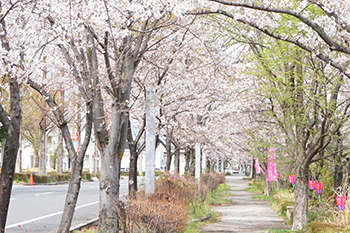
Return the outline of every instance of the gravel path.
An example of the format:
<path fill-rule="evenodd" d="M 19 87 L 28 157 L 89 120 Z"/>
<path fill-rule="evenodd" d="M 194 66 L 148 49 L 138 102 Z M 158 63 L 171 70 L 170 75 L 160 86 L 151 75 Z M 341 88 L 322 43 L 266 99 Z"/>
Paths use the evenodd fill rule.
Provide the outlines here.
<path fill-rule="evenodd" d="M 278 217 L 277 213 L 271 209 L 267 201 L 259 199 L 251 199 L 252 196 L 256 195 L 245 190 L 249 185 L 250 181 L 244 180 L 242 175 L 234 175 L 226 177 L 226 182 L 231 188 L 231 192 L 232 196 L 227 197 L 233 201 L 233 205 L 221 207 L 215 207 L 216 211 L 221 213 L 222 217 L 219 222 L 202 227 L 201 232 L 206 233 L 217 233 L 221 232 L 234 233 L 238 232 L 251 233 L 256 233 L 267 232 L 268 228 L 288 229 L 282 218 Z"/>

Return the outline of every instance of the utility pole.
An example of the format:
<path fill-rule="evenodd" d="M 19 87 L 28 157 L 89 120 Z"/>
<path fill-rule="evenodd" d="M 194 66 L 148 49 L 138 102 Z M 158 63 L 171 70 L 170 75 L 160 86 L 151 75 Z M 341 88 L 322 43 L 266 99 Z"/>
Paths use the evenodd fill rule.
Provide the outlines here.
<path fill-rule="evenodd" d="M 146 160 L 145 183 L 145 191 L 146 195 L 154 194 L 155 184 L 155 135 L 155 101 L 156 97 L 155 92 L 154 90 L 146 90 Z"/>
<path fill-rule="evenodd" d="M 200 147 L 200 143 L 197 142 L 195 145 L 195 179 L 198 183 L 199 186 L 200 184 L 200 167 L 201 163 L 200 156 L 201 158 Z"/>
<path fill-rule="evenodd" d="M 224 164 L 223 157 L 221 157 L 221 173 L 224 174 Z"/>

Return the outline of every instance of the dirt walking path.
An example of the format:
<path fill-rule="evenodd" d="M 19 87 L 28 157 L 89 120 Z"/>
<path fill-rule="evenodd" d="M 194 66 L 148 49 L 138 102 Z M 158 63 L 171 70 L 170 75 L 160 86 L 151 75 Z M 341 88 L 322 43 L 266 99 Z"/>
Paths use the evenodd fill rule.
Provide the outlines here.
<path fill-rule="evenodd" d="M 219 222 L 202 227 L 201 232 L 206 233 L 217 233 L 221 232 L 234 233 L 256 233 L 267 232 L 268 228 L 288 229 L 282 218 L 278 217 L 277 213 L 271 209 L 267 201 L 259 199 L 251 199 L 252 196 L 256 195 L 245 190 L 249 185 L 250 181 L 242 179 L 243 175 L 234 175 L 226 177 L 226 182 L 231 188 L 231 196 L 227 197 L 233 201 L 233 205 L 221 207 L 215 207 L 216 211 L 221 213 L 221 218 Z"/>

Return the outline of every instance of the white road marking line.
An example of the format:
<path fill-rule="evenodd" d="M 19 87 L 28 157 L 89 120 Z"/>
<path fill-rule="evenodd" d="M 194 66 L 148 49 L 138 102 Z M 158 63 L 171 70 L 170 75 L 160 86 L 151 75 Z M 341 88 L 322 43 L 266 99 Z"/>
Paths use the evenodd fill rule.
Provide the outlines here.
<path fill-rule="evenodd" d="M 6 226 L 5 229 L 11 228 L 24 225 L 25 224 L 41 220 L 47 218 L 57 215 L 61 214 L 64 212 L 62 211 L 54 213 L 48 215 L 40 216 L 42 217 L 35 218 L 28 220 L 17 223 L 10 225 Z"/>
<path fill-rule="evenodd" d="M 47 192 L 45 193 L 35 194 L 35 196 L 49 195 L 50 194 L 55 193 L 53 192 Z"/>
<path fill-rule="evenodd" d="M 94 202 L 83 205 L 77 207 L 74 209 L 79 209 L 85 207 L 99 203 L 99 201 L 95 201 L 97 202 Z"/>
<path fill-rule="evenodd" d="M 61 212 L 58 212 L 46 215 L 36 218 L 35 218 L 28 220 L 13 224 L 6 226 L 5 225 L 5 229 L 7 229 L 15 227 L 22 226 L 22 225 L 37 221 L 47 218 L 57 215 L 59 215 L 63 213 L 63 211 L 59 211 Z M 76 207 L 76 209 L 78 209 L 92 205 L 99 203 L 98 201 L 96 202 L 94 202 L 83 205 Z"/>

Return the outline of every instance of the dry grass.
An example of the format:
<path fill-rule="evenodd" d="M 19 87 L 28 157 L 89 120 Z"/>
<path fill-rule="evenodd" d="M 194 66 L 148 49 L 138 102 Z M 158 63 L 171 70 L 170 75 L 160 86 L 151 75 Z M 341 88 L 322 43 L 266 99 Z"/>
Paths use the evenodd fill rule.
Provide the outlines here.
<path fill-rule="evenodd" d="M 183 202 L 183 201 L 174 196 L 170 196 L 169 194 L 165 193 L 160 193 L 158 192 L 150 196 L 146 196 L 142 193 L 138 193 L 135 199 L 129 200 L 124 223 L 124 227 L 126 232 L 143 232 L 141 231 L 150 232 L 177 232 L 184 226 L 187 221 L 187 206 Z"/>
<path fill-rule="evenodd" d="M 164 174 L 156 181 L 154 194 L 147 196 L 142 192 L 136 193 L 135 198 L 129 198 L 123 202 L 119 201 L 116 203 L 119 222 L 123 232 L 128 233 L 158 233 L 183 232 L 188 222 L 190 216 L 200 211 L 202 204 L 208 195 L 219 187 L 219 184 L 225 182 L 225 178 L 223 174 L 215 173 L 217 174 L 206 174 L 201 177 L 201 182 L 200 189 L 192 177 L 182 177 L 176 174 Z M 96 232 L 96 228 L 91 231 L 86 232 Z"/>

